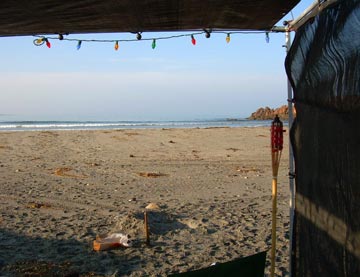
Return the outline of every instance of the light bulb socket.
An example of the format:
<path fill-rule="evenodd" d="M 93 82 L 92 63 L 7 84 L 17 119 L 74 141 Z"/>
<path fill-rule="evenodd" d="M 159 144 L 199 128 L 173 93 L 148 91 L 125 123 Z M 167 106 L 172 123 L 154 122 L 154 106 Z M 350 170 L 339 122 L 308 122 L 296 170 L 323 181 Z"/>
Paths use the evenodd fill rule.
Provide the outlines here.
<path fill-rule="evenodd" d="M 211 29 L 209 30 L 204 29 L 205 35 L 206 38 L 210 38 L 211 34 Z"/>
<path fill-rule="evenodd" d="M 265 39 L 268 44 L 270 40 L 269 33 L 270 32 L 266 32 L 265 35 Z"/>
<path fill-rule="evenodd" d="M 136 36 L 137 40 L 141 40 L 142 38 L 142 36 L 140 32 L 138 32 Z"/>

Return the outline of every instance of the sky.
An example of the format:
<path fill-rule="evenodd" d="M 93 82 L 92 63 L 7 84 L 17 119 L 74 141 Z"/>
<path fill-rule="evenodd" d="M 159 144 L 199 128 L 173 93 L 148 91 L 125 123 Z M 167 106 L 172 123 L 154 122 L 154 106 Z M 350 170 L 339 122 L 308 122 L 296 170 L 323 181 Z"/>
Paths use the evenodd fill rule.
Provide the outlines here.
<path fill-rule="evenodd" d="M 286 51 L 284 47 L 285 37 L 283 33 L 270 33 L 270 43 L 266 43 L 265 34 L 232 34 L 230 43 L 225 43 L 226 34 L 213 34 L 207 39 L 203 35 L 195 36 L 197 43 L 193 46 L 189 37 L 157 41 L 156 49 L 152 49 L 150 41 L 128 42 L 119 43 L 119 49 L 115 52 L 113 43 L 82 43 L 80 50 L 76 50 L 76 42 L 51 40 L 52 45 L 50 49 L 45 46 L 34 46 L 32 36 L 0 38 L 0 121 L 33 120 L 67 120 L 71 121 L 86 120 L 93 121 L 116 120 L 191 120 L 223 118 L 246 118 L 258 108 L 267 106 L 274 108 L 287 104 L 287 79 L 284 66 Z M 91 34 L 81 35 L 71 34 L 67 38 L 86 39 L 134 39 L 134 34 L 118 34 Z M 314 1 L 303 0 L 277 24 L 298 16 Z M 180 33 L 142 33 L 143 38 L 161 37 Z"/>

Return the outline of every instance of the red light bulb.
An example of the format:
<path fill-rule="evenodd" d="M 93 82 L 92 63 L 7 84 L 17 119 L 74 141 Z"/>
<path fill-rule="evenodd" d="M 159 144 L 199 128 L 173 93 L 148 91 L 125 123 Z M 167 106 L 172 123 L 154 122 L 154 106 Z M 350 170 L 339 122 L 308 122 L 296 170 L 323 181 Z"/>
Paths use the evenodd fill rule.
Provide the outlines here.
<path fill-rule="evenodd" d="M 46 46 L 49 48 L 51 48 L 51 44 L 48 40 L 47 38 L 46 41 Z"/>
<path fill-rule="evenodd" d="M 196 45 L 196 41 L 193 35 L 191 35 L 191 41 L 193 45 Z"/>

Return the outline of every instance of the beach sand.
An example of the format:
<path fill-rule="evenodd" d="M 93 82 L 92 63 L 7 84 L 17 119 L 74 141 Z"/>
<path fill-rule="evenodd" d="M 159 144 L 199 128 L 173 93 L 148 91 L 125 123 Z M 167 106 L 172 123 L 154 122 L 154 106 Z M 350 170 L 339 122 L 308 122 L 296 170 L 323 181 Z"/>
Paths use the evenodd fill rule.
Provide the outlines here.
<path fill-rule="evenodd" d="M 271 239 L 271 162 L 269 128 L 216 128 L 123 130 L 67 131 L 0 132 L 0 231 L 0 276 L 160 276 L 207 267 L 216 262 L 224 262 L 270 249 Z M 278 177 L 277 250 L 276 275 L 285 276 L 288 271 L 289 194 L 288 189 L 288 144 L 286 138 Z M 133 247 L 96 252 L 91 248 L 96 235 L 116 232 L 130 234 L 133 240 Z M 160 209 L 148 212 L 150 229 L 150 248 L 145 243 L 143 221 L 144 209 L 150 203 L 156 203 Z M 268 275 L 270 250 L 268 251 L 266 270 Z"/>

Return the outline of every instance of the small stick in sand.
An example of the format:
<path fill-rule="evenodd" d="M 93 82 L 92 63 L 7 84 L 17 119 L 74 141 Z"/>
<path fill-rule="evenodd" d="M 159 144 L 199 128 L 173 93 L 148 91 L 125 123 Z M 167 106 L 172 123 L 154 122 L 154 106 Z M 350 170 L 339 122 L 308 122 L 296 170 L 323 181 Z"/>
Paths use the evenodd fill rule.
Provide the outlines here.
<path fill-rule="evenodd" d="M 144 228 L 145 232 L 146 244 L 148 246 L 150 246 L 149 228 L 148 227 L 148 215 L 146 211 L 144 213 Z"/>

